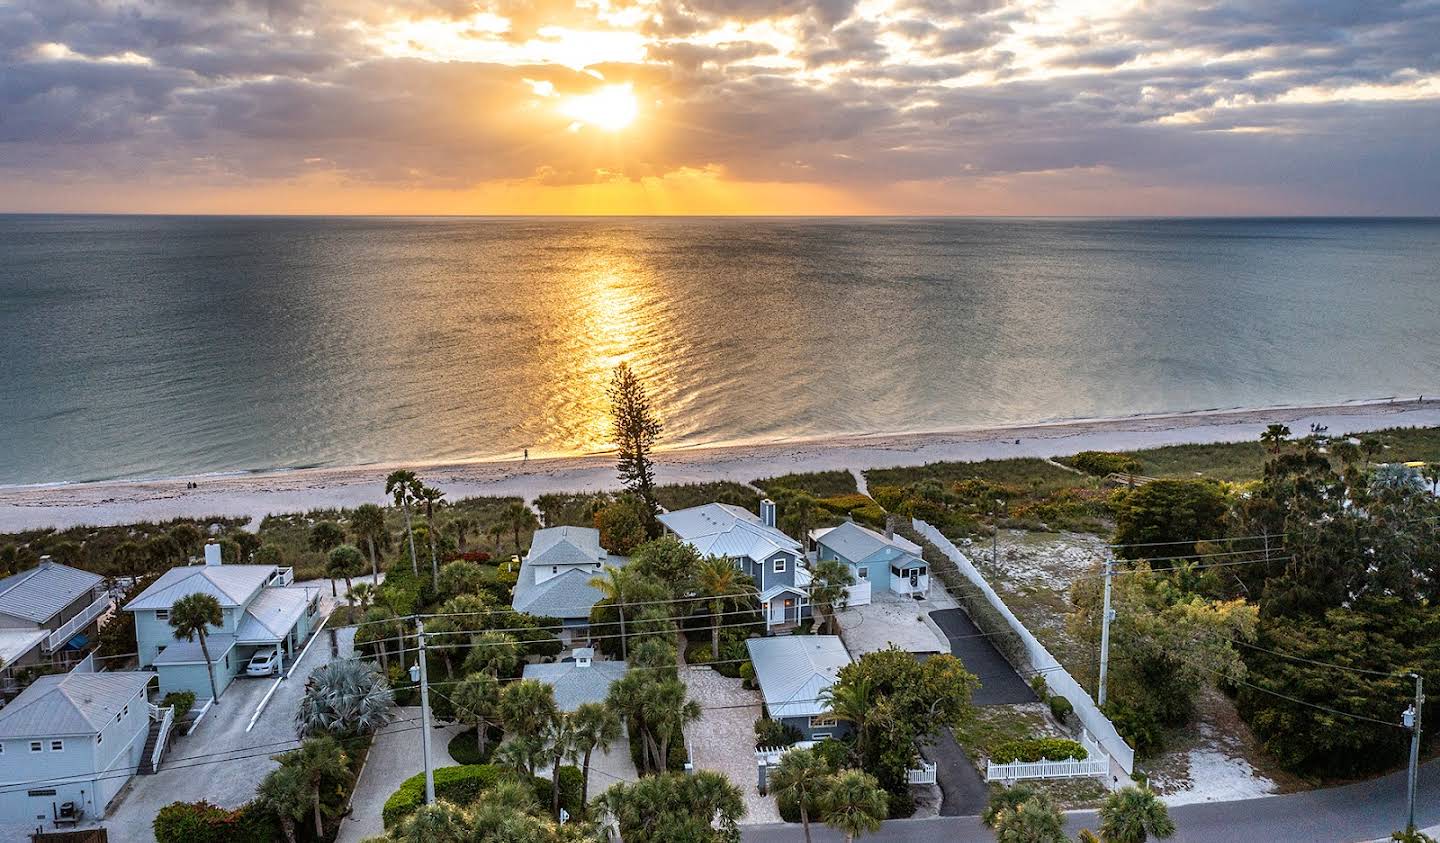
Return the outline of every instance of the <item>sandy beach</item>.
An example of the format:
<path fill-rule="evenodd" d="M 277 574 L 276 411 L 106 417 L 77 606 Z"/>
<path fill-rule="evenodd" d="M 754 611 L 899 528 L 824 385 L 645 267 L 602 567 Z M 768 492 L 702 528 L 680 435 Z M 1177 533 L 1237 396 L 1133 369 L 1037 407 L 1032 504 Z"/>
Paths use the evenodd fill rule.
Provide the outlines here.
<path fill-rule="evenodd" d="M 1193 412 L 907 435 L 861 436 L 812 441 L 671 450 L 656 453 L 657 471 L 661 483 L 731 480 L 742 482 L 787 473 L 839 469 L 858 470 L 942 461 L 1067 455 L 1083 450 L 1124 450 L 1178 444 L 1251 440 L 1270 423 L 1286 423 L 1299 436 L 1316 424 L 1327 426 L 1332 434 L 1389 428 L 1440 426 L 1440 400 L 1353 403 L 1338 405 Z M 84 524 L 105 525 L 188 516 L 252 516 L 255 524 L 267 514 L 385 502 L 383 479 L 393 466 L 365 466 L 237 475 L 9 487 L 0 489 L 0 532 Z M 603 490 L 618 487 L 611 456 L 598 455 L 538 460 L 407 466 L 421 471 L 428 482 L 445 490 L 451 499 L 483 495 L 519 495 L 529 500 L 546 492 Z"/>

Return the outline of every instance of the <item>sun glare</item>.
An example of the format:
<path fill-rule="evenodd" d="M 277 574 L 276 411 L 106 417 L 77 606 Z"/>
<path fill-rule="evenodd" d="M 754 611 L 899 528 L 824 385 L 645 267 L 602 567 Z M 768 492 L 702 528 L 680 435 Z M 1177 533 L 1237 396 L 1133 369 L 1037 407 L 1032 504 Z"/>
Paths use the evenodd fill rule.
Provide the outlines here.
<path fill-rule="evenodd" d="M 604 86 L 590 94 L 568 97 L 560 105 L 561 112 L 577 122 L 609 131 L 618 131 L 630 125 L 638 115 L 639 103 L 630 84 Z"/>

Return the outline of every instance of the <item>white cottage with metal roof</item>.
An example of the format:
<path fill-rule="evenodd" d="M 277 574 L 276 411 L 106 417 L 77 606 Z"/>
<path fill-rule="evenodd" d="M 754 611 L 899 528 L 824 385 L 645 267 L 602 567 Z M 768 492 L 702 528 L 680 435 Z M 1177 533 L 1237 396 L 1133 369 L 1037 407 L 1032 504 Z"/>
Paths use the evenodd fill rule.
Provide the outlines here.
<path fill-rule="evenodd" d="M 767 716 L 798 729 L 807 741 L 841 736 L 851 727 L 832 716 L 825 695 L 836 683 L 840 670 L 853 661 L 841 639 L 830 635 L 795 635 L 750 639 L 746 642 L 754 670 L 756 683 L 760 686 Z"/>
<path fill-rule="evenodd" d="M 222 608 L 222 624 L 211 627 L 206 639 L 217 688 L 221 694 L 254 653 L 263 648 L 277 648 L 282 670 L 289 665 L 318 622 L 320 589 L 291 586 L 292 570 L 275 566 L 222 564 L 218 544 L 208 543 L 205 550 L 205 564 L 172 568 L 123 608 L 135 616 L 140 665 L 157 669 L 162 692 L 190 690 L 201 700 L 211 698 L 208 670 L 198 641 L 177 640 L 169 623 L 171 606 L 182 597 L 198 593 L 213 595 Z"/>
<path fill-rule="evenodd" d="M 0 691 L 19 691 L 9 680 L 15 670 L 42 663 L 66 662 L 82 653 L 95 639 L 100 619 L 114 603 L 104 588 L 102 576 L 52 561 L 47 555 L 34 567 L 0 580 L 0 666 Z"/>
<path fill-rule="evenodd" d="M 857 585 L 851 589 L 849 605 L 862 605 L 869 602 L 872 589 L 886 590 L 903 596 L 922 597 L 928 593 L 929 578 L 927 565 L 920 546 L 888 529 L 882 534 L 850 520 L 838 526 L 813 530 L 810 535 L 817 548 L 817 558 L 821 560 L 838 560 L 848 565 Z"/>
<path fill-rule="evenodd" d="M 147 703 L 147 693 L 156 676 L 149 672 L 70 673 L 42 676 L 0 712 L 0 823 L 23 824 L 31 828 L 103 817 L 107 807 L 128 780 L 163 750 L 163 711 Z M 147 756 L 147 742 L 154 732 L 158 747 Z"/>
<path fill-rule="evenodd" d="M 756 583 L 767 629 L 797 625 L 812 614 L 808 596 L 809 572 L 800 563 L 804 556 L 802 545 L 776 527 L 776 504 L 768 499 L 761 502 L 761 512 L 759 516 L 739 506 L 721 503 L 712 503 L 662 514 L 658 518 L 666 530 L 693 547 L 702 555 L 729 558 Z"/>
<path fill-rule="evenodd" d="M 533 615 L 556 618 L 563 622 L 562 638 L 572 641 L 588 639 L 589 620 L 592 608 L 603 596 L 600 590 L 589 584 L 592 578 L 603 575 L 605 567 L 622 567 L 629 562 L 627 558 L 609 554 L 600 544 L 599 531 L 592 528 L 562 526 L 537 530 L 534 534 L 530 549 L 522 563 L 513 594 L 512 609 Z"/>

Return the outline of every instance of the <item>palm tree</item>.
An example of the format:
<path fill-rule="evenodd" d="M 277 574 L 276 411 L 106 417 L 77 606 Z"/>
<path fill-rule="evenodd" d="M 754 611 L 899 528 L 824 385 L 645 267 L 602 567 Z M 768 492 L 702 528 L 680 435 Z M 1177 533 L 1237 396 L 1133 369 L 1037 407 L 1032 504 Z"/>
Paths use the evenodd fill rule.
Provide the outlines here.
<path fill-rule="evenodd" d="M 457 717 L 462 723 L 475 727 L 477 735 L 477 748 L 480 758 L 484 758 L 488 740 L 488 730 L 499 723 L 498 709 L 500 698 L 500 684 L 492 674 L 477 672 L 467 676 L 452 692 Z"/>
<path fill-rule="evenodd" d="M 1064 817 L 1047 798 L 1032 797 L 1010 810 L 1005 811 L 996 817 L 994 826 L 998 843 L 1069 843 L 1064 828 Z"/>
<path fill-rule="evenodd" d="M 835 615 L 837 610 L 842 610 L 847 606 L 849 588 L 855 584 L 855 577 L 848 565 L 840 560 L 819 560 L 814 570 L 810 590 L 810 601 L 812 608 L 812 615 L 822 614 L 824 618 L 825 630 L 831 634 L 835 633 Z"/>
<path fill-rule="evenodd" d="M 330 662 L 315 669 L 306 680 L 303 696 L 295 717 L 297 732 L 302 737 L 321 735 L 337 735 L 346 737 L 373 733 L 389 722 L 394 696 L 385 679 L 373 664 L 356 659 L 344 659 Z"/>
<path fill-rule="evenodd" d="M 352 578 L 363 571 L 364 558 L 360 550 L 353 545 L 343 544 L 331 550 L 328 557 L 326 572 L 332 583 L 332 597 L 336 578 L 343 578 L 347 585 L 347 598 L 352 586 Z"/>
<path fill-rule="evenodd" d="M 1364 466 L 1367 470 L 1372 459 L 1383 451 L 1384 447 L 1383 443 L 1377 438 L 1371 437 L 1367 437 L 1361 440 L 1360 449 L 1365 458 Z"/>
<path fill-rule="evenodd" d="M 437 528 L 434 520 L 435 507 L 443 498 L 445 493 L 437 489 L 421 484 L 416 491 L 416 497 L 425 504 L 427 535 L 431 557 L 432 569 L 432 586 L 438 590 L 438 559 L 436 549 Z"/>
<path fill-rule="evenodd" d="M 676 677 L 649 684 L 645 698 L 645 709 L 644 724 L 651 737 L 655 768 L 659 773 L 669 770 L 669 748 L 682 737 L 685 726 L 699 719 L 702 713 L 698 702 L 687 697 L 688 690 L 684 683 Z"/>
<path fill-rule="evenodd" d="M 881 822 L 888 814 L 888 796 L 873 776 L 858 770 L 851 769 L 840 772 L 830 779 L 823 798 L 825 824 L 845 834 L 846 843 L 852 843 L 856 837 L 879 830 Z"/>
<path fill-rule="evenodd" d="M 1016 809 L 1025 802 L 1038 797 L 1044 799 L 1049 798 L 1025 783 L 998 790 L 991 795 L 986 808 L 981 816 L 982 822 L 985 826 L 994 829 L 1001 816 Z"/>
<path fill-rule="evenodd" d="M 358 608 L 360 615 L 364 614 L 374 600 L 375 592 L 375 587 L 362 581 L 356 583 L 348 589 L 347 596 L 351 603 Z"/>
<path fill-rule="evenodd" d="M 508 732 L 526 740 L 544 734 L 560 713 L 554 697 L 553 688 L 548 684 L 535 680 L 522 679 L 507 685 L 501 693 L 498 710 L 501 720 Z M 533 775 L 534 769 L 533 757 L 527 767 L 527 772 Z"/>
<path fill-rule="evenodd" d="M 853 681 L 842 681 L 822 691 L 819 696 L 836 719 L 851 723 L 855 736 L 855 752 L 858 757 L 867 757 L 871 733 L 869 718 L 875 707 L 875 695 L 872 681 L 864 674 L 856 674 Z"/>
<path fill-rule="evenodd" d="M 494 542 L 495 556 L 497 563 L 501 554 L 501 540 L 504 534 L 507 525 L 501 521 L 494 522 L 487 528 L 487 532 Z"/>
<path fill-rule="evenodd" d="M 288 843 L 297 843 L 296 827 L 297 821 L 301 820 L 310 806 L 310 798 L 298 769 L 282 766 L 270 772 L 262 781 L 257 790 L 257 799 L 263 807 L 276 815 L 281 825 L 282 831 Z"/>
<path fill-rule="evenodd" d="M 1432 495 L 1440 495 L 1440 463 L 1429 463 L 1421 469 L 1421 474 L 1424 479 L 1432 484 Z"/>
<path fill-rule="evenodd" d="M 778 799 L 789 799 L 798 806 L 806 843 L 810 843 L 810 812 L 820 806 L 830 784 L 830 767 L 822 757 L 810 749 L 792 749 L 783 755 L 777 768 L 768 781 L 769 788 Z"/>
<path fill-rule="evenodd" d="M 468 843 L 472 838 L 472 821 L 464 809 L 448 801 L 439 800 L 433 804 L 422 805 L 385 839 L 399 843 Z"/>
<path fill-rule="evenodd" d="M 1165 805 L 1147 788 L 1128 787 L 1108 796 L 1099 811 L 1101 837 L 1108 843 L 1145 843 L 1149 838 L 1164 839 L 1171 837 L 1177 829 Z"/>
<path fill-rule="evenodd" d="M 378 587 L 378 557 L 375 543 L 386 535 L 384 512 L 378 505 L 366 503 L 360 506 L 353 513 L 350 522 L 351 528 L 357 540 L 362 540 L 366 543 L 372 567 L 372 583 Z"/>
<path fill-rule="evenodd" d="M 325 839 L 322 809 L 322 794 L 327 784 L 347 781 L 350 775 L 345 754 L 334 739 L 327 736 L 306 739 L 299 749 L 274 758 L 284 766 L 294 769 L 305 791 L 310 796 L 315 831 L 318 838 Z"/>
<path fill-rule="evenodd" d="M 711 617 L 712 661 L 719 661 L 719 639 L 720 620 L 727 600 L 735 600 L 742 590 L 753 591 L 747 579 L 732 561 L 723 557 L 710 556 L 701 560 L 696 571 L 696 583 L 700 596 L 709 598 L 708 606 Z"/>
<path fill-rule="evenodd" d="M 532 510 L 522 501 L 516 501 L 509 504 L 504 511 L 504 515 L 513 534 L 516 555 L 521 553 L 520 538 L 520 532 L 527 530 L 532 530 L 538 527 L 538 520 Z"/>
<path fill-rule="evenodd" d="M 497 631 L 485 631 L 471 638 L 472 649 L 464 663 L 464 669 L 467 673 L 486 672 L 493 676 L 508 675 L 519 665 L 522 655 L 520 642 L 511 634 Z"/>
<path fill-rule="evenodd" d="M 518 734 L 508 738 L 497 747 L 491 759 L 492 765 L 511 770 L 525 777 L 527 781 L 534 777 L 535 769 L 544 760 L 545 745 L 539 736 Z"/>
<path fill-rule="evenodd" d="M 562 712 L 551 720 L 544 741 L 546 747 L 545 754 L 552 767 L 552 794 L 551 815 L 558 819 L 560 810 L 560 779 L 561 769 L 566 761 L 573 762 L 578 759 L 580 752 L 577 742 L 577 734 L 572 716 Z"/>
<path fill-rule="evenodd" d="M 396 505 L 403 509 L 405 529 L 409 545 L 409 553 L 412 563 L 412 573 L 418 575 L 418 563 L 414 543 L 410 507 L 414 501 L 413 492 L 419 481 L 413 471 L 398 470 L 391 473 L 386 479 L 385 492 L 393 496 Z"/>
<path fill-rule="evenodd" d="M 601 592 L 601 602 L 607 602 L 618 609 L 620 643 L 622 660 L 628 659 L 628 641 L 626 629 L 625 606 L 627 599 L 626 576 L 622 568 L 606 565 L 603 574 L 591 578 L 587 584 Z"/>
<path fill-rule="evenodd" d="M 206 665 L 214 703 L 218 705 L 218 692 L 215 680 L 213 665 L 208 650 L 208 630 L 210 626 L 219 627 L 223 621 L 223 613 L 217 598 L 209 594 L 193 593 L 180 598 L 171 606 L 169 623 L 177 640 L 194 641 L 198 635 L 199 642 Z"/>
<path fill-rule="evenodd" d="M 1285 424 L 1269 424 L 1266 429 L 1260 436 L 1260 440 L 1272 454 L 1279 451 L 1283 444 L 1291 434 L 1291 430 Z"/>
<path fill-rule="evenodd" d="M 467 549 L 467 539 L 471 533 L 477 529 L 478 525 L 475 519 L 467 516 L 457 516 L 450 519 L 446 525 L 447 531 L 455 537 L 457 548 L 463 554 Z"/>
<path fill-rule="evenodd" d="M 573 714 L 572 719 L 575 732 L 575 744 L 582 753 L 582 787 L 581 791 L 582 807 L 588 797 L 588 785 L 593 751 L 598 749 L 604 754 L 622 737 L 623 728 L 619 715 L 604 703 L 582 703 Z"/>

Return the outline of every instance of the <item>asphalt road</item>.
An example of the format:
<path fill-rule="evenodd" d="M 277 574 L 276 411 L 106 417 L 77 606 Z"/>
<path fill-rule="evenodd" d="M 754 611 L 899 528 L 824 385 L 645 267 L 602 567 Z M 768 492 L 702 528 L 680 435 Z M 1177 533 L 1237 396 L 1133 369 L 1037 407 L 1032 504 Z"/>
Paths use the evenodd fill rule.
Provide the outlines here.
<path fill-rule="evenodd" d="M 961 746 L 956 742 L 950 728 L 942 728 L 936 736 L 936 742 L 922 750 L 922 755 L 937 765 L 937 783 L 941 789 L 943 797 L 939 812 L 942 817 L 972 816 L 981 813 L 987 804 L 989 792 L 984 780 Z"/>
<path fill-rule="evenodd" d="M 977 705 L 1017 704 L 1037 701 L 1037 697 L 1027 683 L 1018 675 L 1010 664 L 978 629 L 961 608 L 931 611 L 930 616 L 950 640 L 951 653 L 961 660 L 967 670 L 981 679 L 980 687 L 975 691 L 972 700 Z"/>
<path fill-rule="evenodd" d="M 1170 809 L 1178 828 L 1174 843 L 1353 843 L 1383 839 L 1405 824 L 1405 774 L 1401 772 L 1384 778 L 1343 787 L 1241 801 L 1185 805 Z M 978 816 L 885 822 L 880 832 L 862 838 L 869 843 L 994 843 L 994 834 L 980 824 Z M 1417 806 L 1417 823 L 1421 828 L 1440 824 L 1440 762 L 1432 762 L 1421 769 Z M 744 826 L 742 839 L 748 843 L 790 843 L 803 839 L 799 826 Z M 1072 838 L 1083 828 L 1095 828 L 1096 820 L 1093 811 L 1067 814 L 1067 828 Z M 834 843 L 844 838 L 830 829 L 816 829 L 813 838 L 819 843 Z"/>

